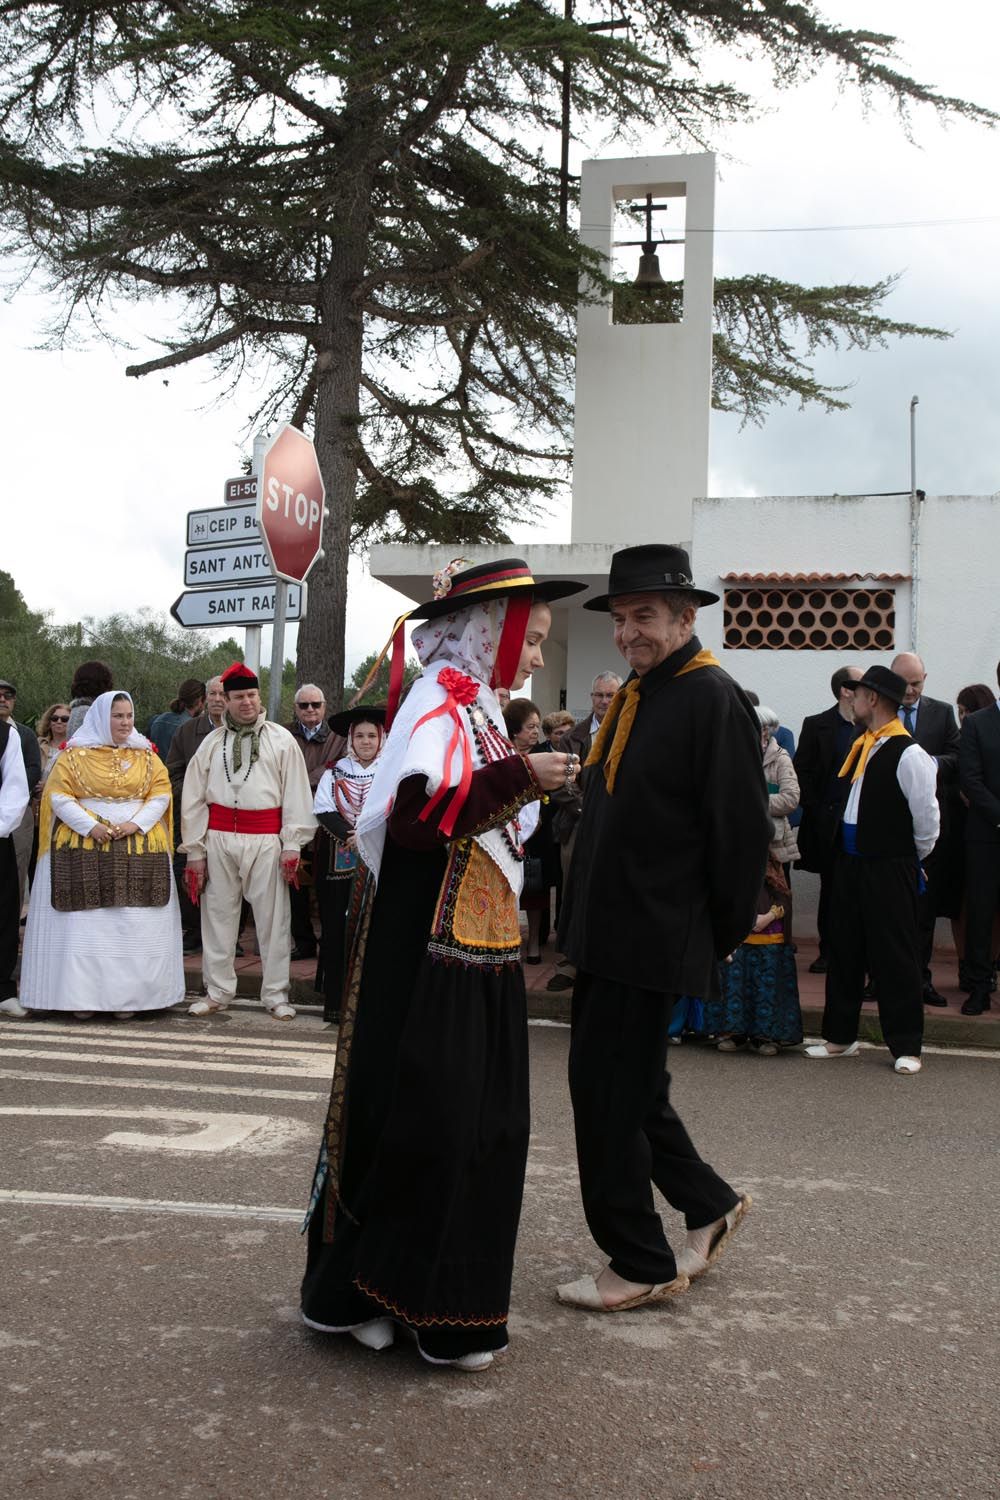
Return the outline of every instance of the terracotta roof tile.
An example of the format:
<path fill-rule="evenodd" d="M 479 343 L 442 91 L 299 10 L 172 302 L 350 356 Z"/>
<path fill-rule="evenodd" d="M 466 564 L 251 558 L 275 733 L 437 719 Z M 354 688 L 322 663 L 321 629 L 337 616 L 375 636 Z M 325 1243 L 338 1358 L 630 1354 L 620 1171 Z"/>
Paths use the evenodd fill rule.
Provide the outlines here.
<path fill-rule="evenodd" d="M 818 585 L 868 581 L 884 583 L 910 582 L 910 575 L 901 573 L 846 572 L 834 573 L 815 572 L 805 573 L 734 573 L 721 575 L 721 582 L 754 585 L 794 584 L 799 585 Z"/>

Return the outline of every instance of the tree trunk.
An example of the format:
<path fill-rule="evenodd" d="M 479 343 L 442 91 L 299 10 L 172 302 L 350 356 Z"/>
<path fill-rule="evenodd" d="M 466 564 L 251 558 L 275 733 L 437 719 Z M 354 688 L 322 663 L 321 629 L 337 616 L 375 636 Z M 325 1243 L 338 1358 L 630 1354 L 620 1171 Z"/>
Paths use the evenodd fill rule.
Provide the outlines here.
<path fill-rule="evenodd" d="M 331 710 L 342 707 L 345 678 L 345 643 L 347 584 L 351 526 L 358 477 L 356 450 L 359 417 L 364 325 L 360 302 L 352 295 L 365 274 L 371 179 L 365 163 L 357 172 L 347 172 L 352 190 L 330 242 L 330 261 L 321 286 L 319 311 L 325 341 L 317 356 L 318 379 L 313 438 L 325 487 L 328 516 L 324 525 L 323 556 L 315 565 L 308 578 L 308 611 L 298 635 L 297 682 L 313 682 L 322 687 Z M 378 649 L 383 642 L 373 642 L 371 649 Z"/>

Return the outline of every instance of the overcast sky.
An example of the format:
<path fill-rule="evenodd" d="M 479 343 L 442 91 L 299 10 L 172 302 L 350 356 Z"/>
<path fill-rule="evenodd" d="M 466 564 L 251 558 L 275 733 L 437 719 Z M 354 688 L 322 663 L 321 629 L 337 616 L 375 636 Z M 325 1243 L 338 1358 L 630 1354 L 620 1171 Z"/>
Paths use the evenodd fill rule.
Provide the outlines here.
<path fill-rule="evenodd" d="M 945 327 L 955 334 L 949 344 L 907 340 L 869 354 L 823 355 L 816 364 L 822 379 L 850 385 L 851 411 L 832 415 L 786 407 L 759 430 L 717 413 L 712 424 L 710 491 L 715 495 L 845 493 L 906 489 L 909 484 L 909 401 L 919 395 L 917 484 L 931 494 L 990 493 L 1000 491 L 1000 404 L 998 398 L 1000 219 L 1000 135 L 957 122 L 942 128 L 930 110 L 914 112 L 911 144 L 887 104 L 865 115 L 855 93 L 838 94 L 832 70 L 792 92 L 770 94 L 768 115 L 731 131 L 718 144 L 716 275 L 735 275 L 754 270 L 805 283 L 870 282 L 899 270 L 904 278 L 885 310 L 896 319 Z M 40 297 L 23 291 L 0 309 L 3 344 L 4 474 L 3 569 L 11 572 L 30 605 L 62 621 L 144 605 L 164 610 L 182 590 L 185 512 L 221 503 L 223 480 L 239 471 L 253 391 L 216 405 L 210 370 L 193 368 L 134 382 L 123 375 L 131 353 L 96 342 L 83 350 L 48 352 L 31 348 L 52 309 Z M 821 8 L 830 21 L 896 34 L 902 68 L 925 83 L 1000 110 L 996 67 L 1000 22 L 982 0 L 954 0 L 945 10 L 924 0 L 833 0 Z M 349 600 L 348 666 L 381 644 L 397 611 L 398 595 L 366 579 L 358 563 Z M 156 316 L 133 305 L 121 314 L 122 335 L 142 352 Z M 568 541 L 569 515 L 563 507 L 531 533 L 538 539 Z M 807 226 L 907 224 L 915 220 L 925 226 L 807 231 Z M 744 69 L 736 81 L 766 91 L 762 74 Z M 595 140 L 582 155 L 627 155 Z M 674 148 L 652 136 L 641 144 L 652 155 Z"/>

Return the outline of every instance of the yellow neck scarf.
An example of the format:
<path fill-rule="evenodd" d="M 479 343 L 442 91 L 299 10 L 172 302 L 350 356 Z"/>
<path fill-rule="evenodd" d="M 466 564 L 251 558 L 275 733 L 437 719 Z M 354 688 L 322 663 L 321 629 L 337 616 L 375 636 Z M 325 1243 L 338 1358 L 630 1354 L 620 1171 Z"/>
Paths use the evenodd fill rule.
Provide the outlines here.
<path fill-rule="evenodd" d="M 634 678 L 619 688 L 605 715 L 586 762 L 587 766 L 599 764 L 613 729 L 613 739 L 603 767 L 606 786 L 609 794 L 613 793 L 620 762 L 630 735 L 639 705 L 640 678 Z M 673 680 L 701 668 L 721 665 L 710 650 L 702 648 L 668 680 Z"/>
<path fill-rule="evenodd" d="M 895 716 L 877 731 L 869 730 L 854 741 L 838 774 L 839 778 L 846 777 L 854 766 L 851 776 L 852 783 L 860 779 L 864 772 L 870 753 L 877 742 L 885 738 L 900 736 L 910 737 L 902 722 Z"/>

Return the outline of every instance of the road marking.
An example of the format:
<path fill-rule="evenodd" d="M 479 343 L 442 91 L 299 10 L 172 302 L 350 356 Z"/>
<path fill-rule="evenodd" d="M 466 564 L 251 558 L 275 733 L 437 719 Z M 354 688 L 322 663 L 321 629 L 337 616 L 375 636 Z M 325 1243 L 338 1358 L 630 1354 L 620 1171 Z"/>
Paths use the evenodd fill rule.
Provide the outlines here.
<path fill-rule="evenodd" d="M 101 1144 L 151 1150 L 216 1153 L 230 1149 L 269 1128 L 273 1145 L 276 1134 L 286 1137 L 306 1131 L 308 1127 L 292 1121 L 277 1120 L 267 1115 L 261 1115 L 171 1108 L 112 1106 L 89 1108 L 37 1105 L 0 1106 L 0 1116 L 23 1116 L 46 1118 L 86 1118 L 107 1119 L 138 1118 L 143 1120 L 170 1121 L 198 1125 L 200 1130 L 178 1135 L 131 1131 L 114 1131 L 101 1138 Z"/>
<path fill-rule="evenodd" d="M 116 1053 L 78 1053 L 42 1048 L 26 1048 L 9 1055 L 18 1059 L 31 1058 L 46 1060 L 112 1064 L 122 1067 L 164 1068 L 192 1072 L 225 1072 L 252 1075 L 332 1079 L 333 1061 L 329 1054 L 312 1059 L 304 1057 L 298 1066 L 288 1066 L 268 1063 L 226 1062 L 194 1057 L 163 1057 L 137 1056 L 125 1057 Z"/>
<path fill-rule="evenodd" d="M 0 1067 L 0 1077 L 12 1080 L 129 1089 L 195 1093 L 204 1097 L 206 1090 L 205 1083 L 184 1083 L 172 1080 L 146 1080 L 124 1079 L 117 1076 L 81 1075 L 13 1070 Z M 327 1093 L 309 1090 L 244 1088 L 213 1083 L 211 1087 L 212 1098 L 227 1095 L 247 1098 L 316 1102 L 327 1098 Z"/>
<path fill-rule="evenodd" d="M 210 1038 L 199 1039 L 162 1035 L 157 1039 L 116 1030 L 112 1033 L 83 1035 L 82 1028 L 69 1030 L 64 1027 L 46 1027 L 40 1024 L 33 1024 L 15 1034 L 3 1036 L 5 1043 L 23 1044 L 31 1042 L 33 1038 L 44 1045 L 91 1046 L 138 1051 L 162 1049 L 201 1052 L 220 1052 L 232 1055 L 242 1055 L 249 1051 L 265 1055 L 284 1054 L 289 1057 L 308 1056 L 331 1057 L 337 1049 L 331 1042 L 324 1045 L 298 1044 L 264 1040 L 257 1042 L 249 1038 L 218 1039 Z"/>
<path fill-rule="evenodd" d="M 304 1209 L 217 1203 L 158 1200 L 11 1189 L 0 1189 L 0 1201 L 15 1204 L 89 1208 L 115 1212 L 140 1211 L 147 1213 L 185 1214 L 206 1216 L 248 1218 L 281 1222 L 301 1222 L 304 1216 Z"/>

